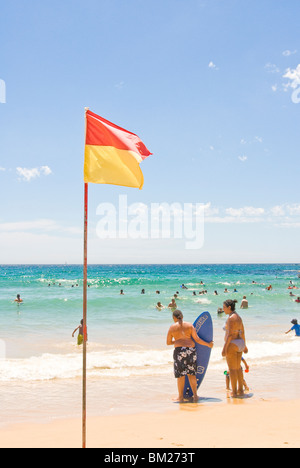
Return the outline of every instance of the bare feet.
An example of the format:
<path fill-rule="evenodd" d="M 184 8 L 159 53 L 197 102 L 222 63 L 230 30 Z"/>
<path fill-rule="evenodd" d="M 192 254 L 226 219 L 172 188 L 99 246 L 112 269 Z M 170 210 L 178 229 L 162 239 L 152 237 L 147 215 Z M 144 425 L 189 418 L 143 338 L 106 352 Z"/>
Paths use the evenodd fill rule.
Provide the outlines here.
<path fill-rule="evenodd" d="M 244 397 L 245 395 L 245 393 L 243 392 L 232 393 L 234 392 L 231 393 L 231 398 L 237 398 Z"/>
<path fill-rule="evenodd" d="M 179 403 L 183 403 L 184 401 L 184 399 L 179 397 L 177 398 L 172 399 L 173 402 Z"/>

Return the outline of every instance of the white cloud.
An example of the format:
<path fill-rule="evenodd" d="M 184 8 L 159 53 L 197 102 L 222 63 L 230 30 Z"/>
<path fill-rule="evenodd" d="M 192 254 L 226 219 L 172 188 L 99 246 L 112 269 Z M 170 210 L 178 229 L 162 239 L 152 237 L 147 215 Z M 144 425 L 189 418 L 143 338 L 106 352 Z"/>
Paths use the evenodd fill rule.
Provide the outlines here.
<path fill-rule="evenodd" d="M 38 230 L 49 231 L 54 230 L 57 228 L 57 224 L 53 221 L 48 219 L 39 219 L 41 220 L 31 221 L 25 221 L 6 223 L 0 223 L 0 232 L 21 232 L 34 230 Z"/>
<path fill-rule="evenodd" d="M 119 89 L 117 90 L 122 90 L 124 88 L 125 84 L 125 82 L 123 81 L 118 82 L 120 83 L 115 84 L 115 88 Z"/>
<path fill-rule="evenodd" d="M 277 205 L 267 209 L 267 208 L 247 206 L 239 208 L 213 208 L 210 202 L 205 207 L 205 223 L 222 224 L 268 223 L 276 227 L 283 227 L 287 228 L 290 227 L 297 228 L 300 224 L 300 203 L 297 203 Z"/>
<path fill-rule="evenodd" d="M 243 145 L 251 145 L 257 143 L 263 143 L 263 138 L 260 136 L 256 136 L 248 139 L 247 140 L 243 138 L 240 140 L 240 144 Z"/>
<path fill-rule="evenodd" d="M 240 209 L 229 208 L 225 210 L 228 215 L 235 217 L 250 216 L 248 217 L 255 216 L 260 216 L 264 214 L 265 212 L 264 208 L 259 208 L 251 207 L 245 206 L 247 207 L 239 208 Z"/>
<path fill-rule="evenodd" d="M 4 172 L 7 170 L 5 168 L 1 167 L 0 168 L 0 172 Z"/>
<path fill-rule="evenodd" d="M 42 174 L 46 176 L 51 175 L 53 173 L 51 169 L 50 170 L 49 166 L 42 166 L 40 169 Z"/>
<path fill-rule="evenodd" d="M 285 216 L 286 212 L 284 206 L 282 205 L 278 205 L 273 207 L 272 207 L 270 211 L 272 215 L 278 217 Z"/>
<path fill-rule="evenodd" d="M 265 66 L 265 70 L 266 68 L 267 72 L 272 73 L 280 73 L 280 69 L 277 67 L 278 66 L 269 62 Z"/>
<path fill-rule="evenodd" d="M 61 225 L 54 220 L 50 219 L 39 219 L 32 221 L 20 221 L 14 222 L 0 223 L 0 233 L 23 233 L 28 232 L 35 233 L 33 232 L 44 233 L 65 233 L 75 235 L 81 235 L 84 229 L 80 228 L 71 226 L 64 227 L 66 226 Z"/>
<path fill-rule="evenodd" d="M 208 66 L 211 70 L 212 69 L 218 70 L 218 68 L 214 62 L 212 61 L 211 61 Z"/>
<path fill-rule="evenodd" d="M 19 174 L 19 179 L 24 181 L 29 182 L 34 179 L 38 178 L 42 175 L 44 176 L 48 176 L 52 174 L 52 171 L 49 166 L 41 166 L 43 167 L 30 168 L 32 169 L 17 167 L 16 169 L 18 176 Z"/>
<path fill-rule="evenodd" d="M 283 56 L 288 57 L 297 53 L 297 50 L 292 51 L 290 50 L 285 50 L 282 54 Z"/>
<path fill-rule="evenodd" d="M 283 76 L 283 78 L 290 80 L 290 83 L 285 84 L 284 86 L 285 88 L 289 88 L 296 89 L 300 84 L 300 65 L 299 63 L 296 69 L 294 69 L 288 68 Z"/>
<path fill-rule="evenodd" d="M 300 216 L 300 204 L 295 204 L 297 203 L 291 205 L 287 205 L 287 210 L 289 215 L 290 214 L 292 216 Z"/>
<path fill-rule="evenodd" d="M 238 159 L 243 162 L 247 161 L 248 157 L 245 155 L 241 156 L 239 156 Z"/>
<path fill-rule="evenodd" d="M 281 217 L 288 216 L 300 216 L 300 203 L 296 203 L 290 204 L 286 203 L 288 204 L 278 205 L 270 209 L 271 214 L 275 216 L 283 216 Z"/>

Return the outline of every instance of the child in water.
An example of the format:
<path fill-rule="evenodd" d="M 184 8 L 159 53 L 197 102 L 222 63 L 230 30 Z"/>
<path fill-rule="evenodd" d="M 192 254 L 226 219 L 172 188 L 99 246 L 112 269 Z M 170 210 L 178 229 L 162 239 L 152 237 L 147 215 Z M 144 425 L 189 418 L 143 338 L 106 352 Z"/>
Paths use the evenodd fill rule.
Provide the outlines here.
<path fill-rule="evenodd" d="M 293 326 L 290 330 L 285 333 L 288 334 L 292 331 L 295 331 L 295 335 L 298 337 L 300 337 L 300 325 L 298 323 L 297 319 L 294 319 L 290 322 L 294 325 Z"/>
<path fill-rule="evenodd" d="M 77 342 L 78 346 L 81 346 L 83 344 L 84 338 L 83 324 L 83 320 L 81 320 L 81 322 L 79 326 L 75 329 L 72 335 L 73 339 L 75 334 L 79 329 L 79 333 L 77 338 Z"/>

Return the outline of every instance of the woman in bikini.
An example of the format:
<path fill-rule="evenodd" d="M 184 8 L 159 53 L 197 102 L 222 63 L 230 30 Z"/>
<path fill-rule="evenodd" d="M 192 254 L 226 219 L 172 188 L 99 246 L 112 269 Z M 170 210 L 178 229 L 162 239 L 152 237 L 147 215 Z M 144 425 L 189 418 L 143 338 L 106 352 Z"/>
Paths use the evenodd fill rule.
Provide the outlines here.
<path fill-rule="evenodd" d="M 193 402 L 198 402 L 197 387 L 197 380 L 196 376 L 197 370 L 197 354 L 195 346 L 195 342 L 207 347 L 212 348 L 213 346 L 213 342 L 207 343 L 199 338 L 195 329 L 191 323 L 185 322 L 183 320 L 183 315 L 181 311 L 175 310 L 173 314 L 174 325 L 170 327 L 167 338 L 167 345 L 169 346 L 174 345 L 174 373 L 178 383 L 179 398 L 175 401 L 182 403 L 184 400 L 184 396 L 185 378 L 188 377 L 191 388 L 193 392 Z"/>
<path fill-rule="evenodd" d="M 243 374 L 241 366 L 243 352 L 247 355 L 248 351 L 246 344 L 245 332 L 243 322 L 240 316 L 236 313 L 235 309 L 237 301 L 228 300 L 224 302 L 223 307 L 225 314 L 229 316 L 225 328 L 226 333 L 225 338 L 225 344 L 223 349 L 222 356 L 226 358 L 229 369 L 232 388 L 232 397 L 234 398 L 244 395 L 243 378 Z"/>

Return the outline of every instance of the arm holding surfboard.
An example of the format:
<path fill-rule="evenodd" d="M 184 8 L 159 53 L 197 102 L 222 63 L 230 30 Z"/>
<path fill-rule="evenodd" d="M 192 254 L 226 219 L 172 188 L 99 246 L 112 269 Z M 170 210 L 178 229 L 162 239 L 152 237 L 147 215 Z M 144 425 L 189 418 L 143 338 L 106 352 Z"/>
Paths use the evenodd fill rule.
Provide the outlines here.
<path fill-rule="evenodd" d="M 185 322 L 183 326 L 184 327 L 184 331 L 173 325 L 169 330 L 167 337 L 167 345 L 170 346 L 174 345 L 175 346 L 193 346 L 192 341 L 191 343 L 191 338 L 197 343 L 203 346 L 210 347 L 208 348 L 212 349 L 214 345 L 213 341 L 209 343 L 199 338 L 199 337 L 193 325 Z"/>
<path fill-rule="evenodd" d="M 193 327 L 192 333 L 192 337 L 195 342 L 203 346 L 206 346 L 211 349 L 214 347 L 214 343 L 213 341 L 209 342 L 209 343 L 199 338 L 199 337 L 196 331 L 195 327 Z"/>

